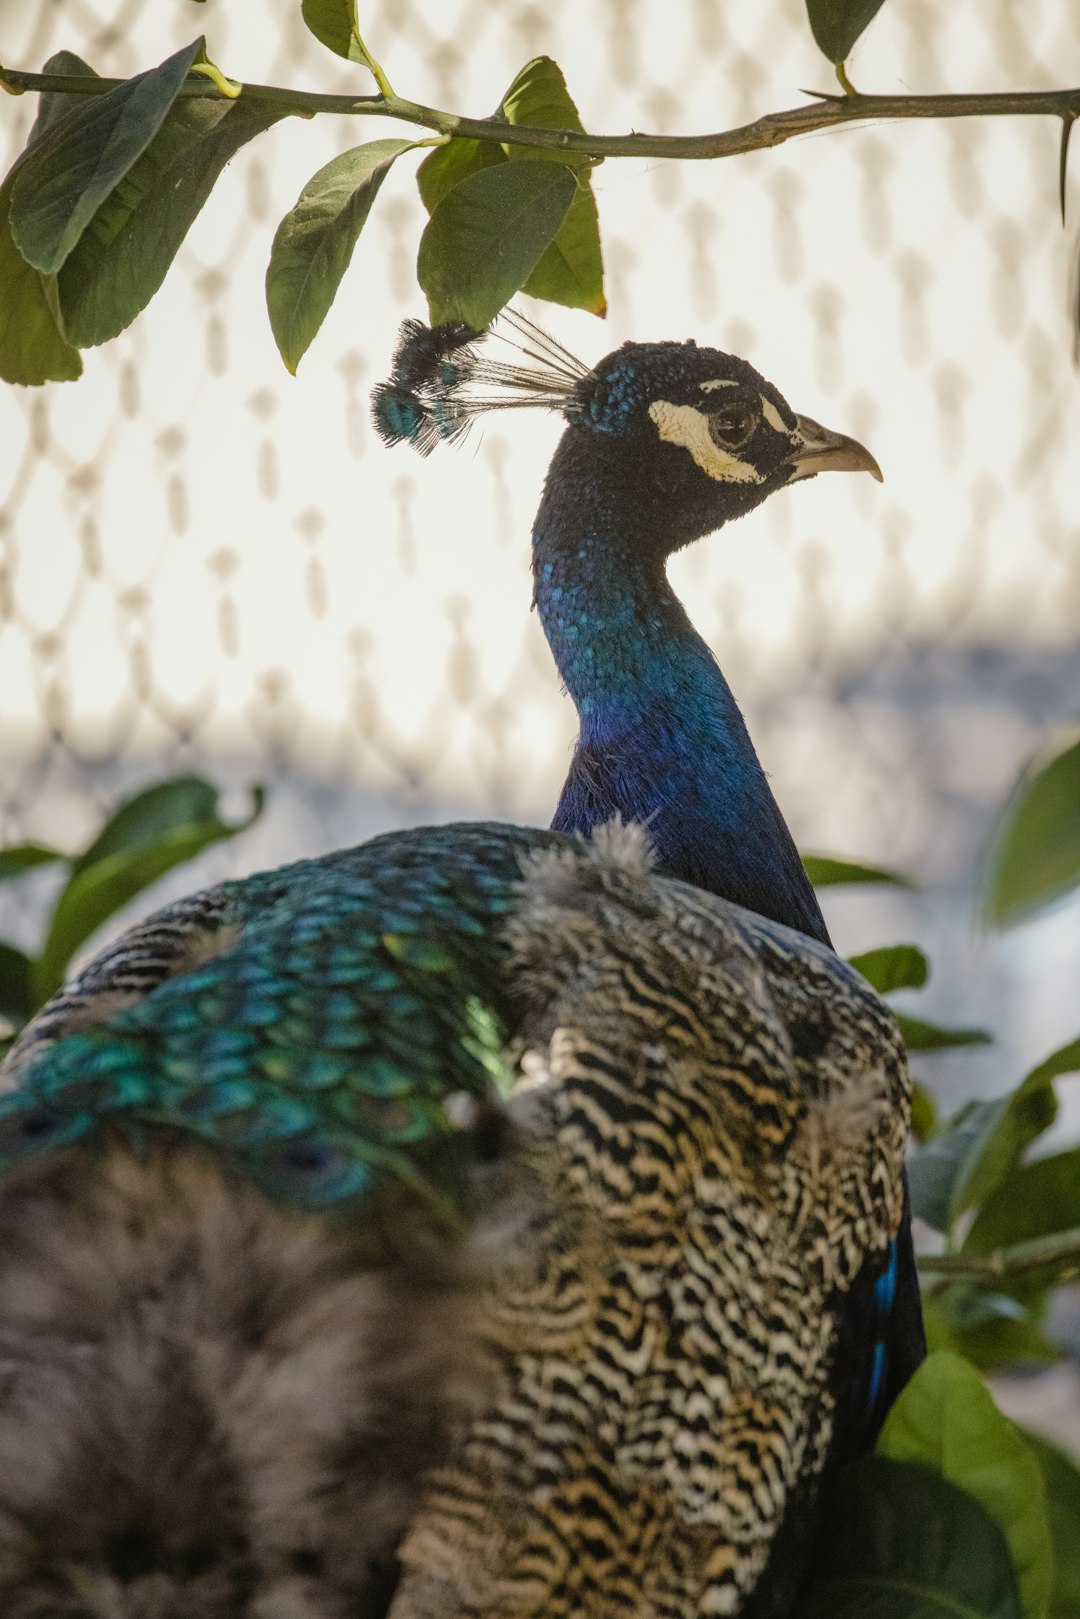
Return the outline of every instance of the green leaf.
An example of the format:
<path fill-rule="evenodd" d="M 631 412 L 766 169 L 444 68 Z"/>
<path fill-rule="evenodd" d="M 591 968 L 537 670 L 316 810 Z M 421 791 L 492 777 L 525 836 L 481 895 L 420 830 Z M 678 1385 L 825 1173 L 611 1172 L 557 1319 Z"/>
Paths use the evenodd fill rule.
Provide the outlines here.
<path fill-rule="evenodd" d="M 936 1132 L 938 1125 L 937 1108 L 933 1098 L 924 1085 L 915 1080 L 912 1085 L 911 1116 L 911 1132 L 916 1141 L 922 1143 L 928 1141 Z"/>
<path fill-rule="evenodd" d="M 1016 1572 L 1024 1619 L 1044 1619 L 1048 1609 L 1052 1577 L 1052 1548 L 1041 1469 L 1014 1426 L 999 1412 L 976 1370 L 960 1357 L 946 1350 L 931 1354 L 906 1385 L 887 1416 L 876 1448 L 879 1455 L 932 1467 L 978 1501 L 1003 1531 Z"/>
<path fill-rule="evenodd" d="M 578 187 L 563 222 L 522 289 L 531 296 L 605 316 L 607 307 L 604 291 L 603 266 L 598 214 L 588 169 L 589 159 L 572 154 L 509 146 L 505 148 L 509 160 L 546 159 L 578 168 Z M 551 57 L 542 56 L 531 61 L 518 74 L 503 99 L 502 110 L 510 124 L 584 133 L 584 129 L 561 70 Z"/>
<path fill-rule="evenodd" d="M 0 378 L 11 383 L 38 386 L 48 381 L 76 380 L 82 373 L 83 364 L 76 347 L 67 341 L 60 329 L 42 273 L 29 264 L 16 247 L 10 229 L 10 207 L 15 178 L 27 154 L 46 132 L 80 104 L 78 97 L 56 93 L 42 93 L 25 150 L 0 188 Z M 96 78 L 93 69 L 73 53 L 61 51 L 45 62 L 43 73 L 62 75 L 83 73 Z"/>
<path fill-rule="evenodd" d="M 1002 1183 L 1029 1145 L 1053 1123 L 1058 1109 L 1052 1081 L 1061 1074 L 1080 1067 L 1080 1040 L 1060 1049 L 1035 1068 L 1013 1092 L 995 1100 L 969 1103 L 931 1141 L 915 1149 L 908 1166 L 914 1212 L 936 1229 L 947 1232 L 961 1213 L 984 1200 Z"/>
<path fill-rule="evenodd" d="M 1054 1553 L 1054 1578 L 1049 1607 L 1049 1619 L 1076 1619 L 1080 1612 L 1080 1473 L 1070 1458 L 1043 1437 L 1028 1430 L 1022 1430 L 1025 1440 L 1041 1469 L 1047 1496 L 1047 1508 Z"/>
<path fill-rule="evenodd" d="M 995 1121 L 1000 1115 L 1002 1103 L 974 1103 L 963 1109 L 927 1142 L 914 1148 L 907 1162 L 912 1212 L 935 1230 L 948 1233 L 959 1211 L 956 1207 L 956 1188 L 963 1183 L 964 1166 L 978 1154 L 981 1141 L 986 1137 L 988 1112 L 993 1108 Z"/>
<path fill-rule="evenodd" d="M 929 975 L 929 965 L 926 955 L 917 947 L 910 944 L 902 944 L 889 947 L 883 947 L 849 958 L 849 964 L 857 971 L 882 995 L 898 990 L 924 987 Z"/>
<path fill-rule="evenodd" d="M 111 339 L 132 322 L 157 292 L 187 233 L 207 199 L 222 169 L 242 146 L 285 116 L 279 109 L 246 102 L 242 96 L 237 100 L 188 98 L 177 103 L 150 144 L 97 211 L 59 275 L 57 285 L 65 332 L 81 346 L 92 346 Z"/>
<path fill-rule="evenodd" d="M 1027 1094 L 1048 1086 L 1057 1078 L 1067 1074 L 1080 1071 L 1080 1037 L 1057 1049 L 1028 1073 L 1017 1092 Z"/>
<path fill-rule="evenodd" d="M 958 1350 L 955 1328 L 944 1302 L 945 1290 L 930 1292 L 924 1288 L 921 1302 L 928 1355 L 942 1349 Z"/>
<path fill-rule="evenodd" d="M 803 866 L 812 884 L 816 887 L 844 884 L 881 883 L 910 889 L 915 886 L 907 877 L 887 869 L 843 860 L 819 854 L 806 854 L 801 856 Z"/>
<path fill-rule="evenodd" d="M 963 1253 L 990 1254 L 997 1249 L 1080 1226 L 1080 1147 L 1036 1160 L 1013 1170 L 983 1203 L 963 1243 Z M 1000 1285 L 1024 1298 L 1041 1291 L 1059 1280 L 1052 1264 L 1043 1270 L 1026 1272 L 1013 1278 L 1003 1278 Z M 1075 1272 L 1075 1257 L 1068 1268 Z"/>
<path fill-rule="evenodd" d="M 1044 1337 L 1045 1299 L 1039 1297 L 1024 1305 L 1011 1296 L 989 1291 L 968 1281 L 923 1293 L 923 1314 L 929 1350 L 950 1349 L 970 1360 L 982 1372 L 991 1373 L 1022 1365 L 1051 1365 L 1063 1359 L 1061 1351 Z"/>
<path fill-rule="evenodd" d="M 798 1611 L 799 1619 L 1022 1619 L 1015 1576 L 1002 1531 L 975 1499 L 937 1474 L 922 1467 L 876 1456 L 864 1458 L 841 1473 L 826 1503 L 828 1529 L 815 1570 Z"/>
<path fill-rule="evenodd" d="M 416 178 L 422 202 L 430 215 L 452 189 L 463 180 L 488 168 L 506 163 L 507 159 L 504 150 L 496 144 L 475 139 L 455 138 L 443 146 L 434 148 L 419 165 Z"/>
<path fill-rule="evenodd" d="M 988 919 L 999 926 L 1014 923 L 1068 892 L 1080 882 L 1080 736 L 1049 760 L 1043 755 L 1023 773 L 1004 811 L 988 873 L 986 907 Z"/>
<path fill-rule="evenodd" d="M 415 143 L 390 139 L 365 144 L 339 155 L 317 172 L 305 186 L 294 208 L 283 218 L 275 234 L 266 279 L 267 306 L 276 343 L 288 369 L 293 374 L 329 310 L 375 198 L 394 160 Z"/>
<path fill-rule="evenodd" d="M 982 1202 L 1004 1181 L 1030 1145 L 1054 1123 L 1057 1115 L 1057 1101 L 1052 1082 L 1066 1073 L 1080 1070 L 1080 1039 L 1061 1047 L 1035 1067 L 1014 1091 L 994 1101 L 976 1104 L 969 1113 L 973 1124 L 971 1152 L 965 1161 L 953 1198 L 953 1218 L 966 1209 Z"/>
<path fill-rule="evenodd" d="M 508 122 L 514 125 L 585 133 L 578 111 L 569 93 L 563 73 L 556 62 L 547 55 L 530 60 L 519 72 L 502 99 L 502 110 Z M 572 165 L 589 165 L 592 160 L 583 154 L 540 151 L 529 154 Z M 524 148 L 510 147 L 507 154 L 512 157 L 523 152 Z"/>
<path fill-rule="evenodd" d="M 965 1164 L 963 1176 L 956 1189 L 955 1214 L 982 1203 L 1006 1177 L 1029 1145 L 1054 1124 L 1057 1114 L 1057 1099 L 1049 1082 L 1032 1084 L 1025 1082 L 1011 1094 L 994 1102 L 980 1104 L 977 1120 L 978 1126 L 972 1152 Z"/>
<path fill-rule="evenodd" d="M 181 776 L 154 784 L 122 803 L 89 846 L 73 863 L 73 874 L 78 874 L 119 852 L 151 847 L 169 833 L 201 821 L 213 821 L 218 814 L 219 793 L 212 783 L 198 776 Z"/>
<path fill-rule="evenodd" d="M 50 847 L 30 843 L 13 846 L 0 850 L 0 881 L 19 877 L 29 870 L 48 864 L 64 861 L 66 858 L 61 852 Z"/>
<path fill-rule="evenodd" d="M 428 297 L 432 325 L 459 320 L 478 329 L 486 326 L 528 279 L 565 218 L 578 185 L 571 169 L 552 162 L 513 162 L 486 169 L 458 183 L 434 210 L 421 239 L 418 258 L 418 280 Z"/>
<path fill-rule="evenodd" d="M 211 802 L 206 797 L 207 784 L 196 778 L 184 778 L 149 790 L 121 808 L 77 865 L 53 912 L 45 946 L 33 969 L 34 1005 L 41 1004 L 62 982 L 71 957 L 99 926 L 158 878 L 212 844 L 245 831 L 260 814 L 264 798 L 261 789 L 255 789 L 253 813 L 238 824 L 222 822 L 217 812 L 217 794 L 210 788 Z M 197 809 L 189 821 L 178 820 L 186 803 Z"/>
<path fill-rule="evenodd" d="M 16 244 L 27 261 L 46 274 L 58 272 L 103 201 L 139 158 L 161 126 L 202 46 L 201 38 L 152 69 L 121 84 L 105 94 L 87 98 L 76 110 L 52 124 L 28 153 L 16 177 L 11 202 L 11 229 Z"/>
<path fill-rule="evenodd" d="M 598 214 L 591 187 L 590 160 L 563 153 L 458 138 L 432 152 L 420 166 L 417 177 L 421 198 L 431 214 L 455 186 L 476 173 L 512 161 L 547 161 L 576 169 L 579 184 L 562 223 L 521 289 L 532 296 L 601 315 L 606 313 Z M 582 132 L 583 127 L 560 69 L 551 58 L 539 57 L 525 66 L 507 91 L 501 109 L 508 123 Z"/>
<path fill-rule="evenodd" d="M 36 116 L 28 137 L 26 150 L 30 150 L 54 127 L 70 114 L 76 114 L 84 104 L 80 95 L 69 92 L 46 92 L 40 92 Z M 86 61 L 73 52 L 61 50 L 48 59 L 42 68 L 43 73 L 59 76 L 85 76 L 93 80 L 101 77 Z"/>
<path fill-rule="evenodd" d="M 1063 1360 L 1063 1351 L 1047 1339 L 1042 1324 L 1043 1311 L 1037 1310 L 1021 1319 L 1011 1320 L 1002 1316 L 973 1324 L 957 1333 L 954 1347 L 984 1373 L 990 1375 L 1020 1367 L 1049 1367 Z"/>
<path fill-rule="evenodd" d="M 31 980 L 31 961 L 25 954 L 12 946 L 0 942 L 0 1015 L 18 1028 L 28 1021 L 33 1011 Z"/>
<path fill-rule="evenodd" d="M 605 317 L 607 310 L 603 279 L 603 263 L 597 206 L 591 188 L 591 177 L 585 175 L 580 181 L 562 225 L 521 290 L 530 296 Z"/>
<path fill-rule="evenodd" d="M 895 1015 L 908 1051 L 929 1051 L 992 1044 L 994 1039 L 987 1031 L 975 1028 L 947 1028 L 896 1010 Z"/>
<path fill-rule="evenodd" d="M 9 225 L 9 211 L 13 182 L 10 176 L 0 186 L 0 377 L 10 383 L 39 387 L 46 382 L 75 380 L 82 374 L 83 366 L 77 349 L 66 341 L 60 331 L 49 301 L 41 274 L 24 259 L 14 244 Z"/>
<path fill-rule="evenodd" d="M 302 0 L 302 18 L 314 36 L 329 49 L 340 56 L 363 64 L 364 58 L 357 41 L 358 26 L 355 0 Z"/>
<path fill-rule="evenodd" d="M 1027 1366 L 1028 1370 L 1056 1365 L 1065 1358 L 1064 1350 L 1051 1343 L 1043 1330 L 1043 1311 L 1037 1310 L 1019 1321 L 1010 1321 L 1004 1316 L 999 1316 L 993 1321 L 979 1321 L 958 1334 L 955 1349 L 990 1377 L 1001 1371 L 1015 1371 L 1020 1366 Z"/>
<path fill-rule="evenodd" d="M 883 0 L 806 0 L 808 16 L 816 43 L 828 60 L 835 64 L 845 61 L 855 43 L 882 6 Z"/>

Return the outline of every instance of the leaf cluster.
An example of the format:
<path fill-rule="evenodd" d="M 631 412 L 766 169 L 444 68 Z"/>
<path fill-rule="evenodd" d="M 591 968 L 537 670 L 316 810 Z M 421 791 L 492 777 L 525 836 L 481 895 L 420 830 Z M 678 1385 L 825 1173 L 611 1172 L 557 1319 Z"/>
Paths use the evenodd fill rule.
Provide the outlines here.
<path fill-rule="evenodd" d="M 25 149 L 0 189 L 0 377 L 23 385 L 76 379 L 82 371 L 81 350 L 108 341 L 128 326 L 152 299 L 225 164 L 243 145 L 298 108 L 239 91 L 210 63 L 201 37 L 158 66 L 93 96 L 45 91 Z M 517 291 L 602 315 L 606 310 L 598 215 L 591 185 L 593 160 L 559 152 L 442 135 L 432 140 L 379 140 L 346 150 L 314 174 L 275 232 L 265 279 L 270 325 L 285 364 L 294 373 L 333 302 L 377 195 L 397 159 L 418 148 L 434 147 L 416 177 L 430 220 L 420 240 L 416 272 L 434 323 L 457 320 L 484 327 Z M 543 56 L 525 65 L 502 98 L 492 125 L 584 132 L 558 65 Z M 327 47 L 369 68 L 389 95 L 388 81 L 360 38 L 352 0 L 304 0 L 304 19 Z M 47 76 L 97 78 L 91 66 L 65 50 L 44 64 Z M 218 98 L 186 93 L 209 76 L 222 92 Z"/>
<path fill-rule="evenodd" d="M 942 1122 L 927 1087 L 916 1085 L 909 1173 L 912 1212 L 938 1236 L 943 1252 L 922 1259 L 924 1307 L 931 1355 L 888 1413 L 876 1454 L 842 1475 L 831 1508 L 839 1528 L 819 1560 L 807 1613 L 854 1619 L 869 1612 L 892 1619 L 955 1615 L 981 1619 L 1076 1619 L 1080 1612 L 1080 1473 L 1071 1459 L 1042 1438 L 1021 1432 L 997 1410 L 980 1374 L 1051 1363 L 1063 1357 L 1046 1324 L 1053 1291 L 1080 1276 L 1080 1146 L 1046 1153 L 1041 1140 L 1057 1118 L 1056 1082 L 1080 1074 L 1080 1036 L 1049 1055 L 1004 1096 L 967 1104 Z M 1080 887 L 1080 743 L 1072 739 L 1025 770 L 1005 806 L 984 867 L 985 916 L 997 924 L 1022 919 Z M 851 963 L 884 995 L 925 986 L 930 965 L 919 947 L 904 943 L 851 958 Z M 901 1013 L 898 1017 L 909 1051 L 924 1053 L 988 1040 L 980 1030 L 948 1030 Z M 804 862 L 815 883 L 904 882 L 896 873 L 808 855 Z"/>
<path fill-rule="evenodd" d="M 225 165 L 242 146 L 287 116 L 307 113 L 301 95 L 232 83 L 209 58 L 201 36 L 154 68 L 90 94 L 95 69 L 66 50 L 46 62 L 43 75 L 65 81 L 64 91 L 44 91 L 26 147 L 0 187 L 0 378 L 30 386 L 80 377 L 83 351 L 117 337 L 151 301 Z M 352 107 L 446 126 L 447 132 L 427 140 L 389 139 L 353 146 L 314 174 L 275 231 L 266 275 L 266 300 L 273 335 L 286 366 L 294 373 L 332 304 L 378 194 L 396 161 L 417 148 L 434 147 L 416 173 L 420 194 L 430 217 L 419 244 L 416 273 L 434 325 L 448 320 L 485 327 L 517 292 L 600 315 L 606 311 L 600 229 L 590 172 L 598 160 L 564 144 L 585 133 L 560 67 L 547 56 L 531 61 L 516 75 L 487 125 L 487 139 L 454 132 L 467 122 L 400 99 L 360 34 L 355 0 L 301 0 L 308 29 L 330 50 L 373 74 L 380 94 Z M 806 0 L 814 37 L 830 61 L 840 65 L 883 0 Z M 501 141 L 497 135 L 519 129 L 553 134 L 543 146 Z M 89 86 L 83 95 L 67 88 L 72 78 Z"/>

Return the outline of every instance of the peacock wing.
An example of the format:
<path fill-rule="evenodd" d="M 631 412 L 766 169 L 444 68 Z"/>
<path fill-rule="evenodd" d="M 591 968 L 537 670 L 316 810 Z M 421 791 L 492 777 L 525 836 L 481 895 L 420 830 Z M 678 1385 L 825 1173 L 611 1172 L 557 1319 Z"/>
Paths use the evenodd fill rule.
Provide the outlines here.
<path fill-rule="evenodd" d="M 172 1130 L 220 1151 L 269 1197 L 306 1209 L 342 1204 L 391 1185 L 408 1189 L 449 1213 L 461 1205 L 465 1163 L 461 1125 L 507 1092 L 511 1078 L 504 1051 L 511 1021 L 501 924 L 513 904 L 529 834 L 480 826 L 391 835 L 350 851 L 223 885 L 142 925 L 80 976 L 13 1053 L 14 1089 L 0 1098 L 0 1173 L 108 1130 Z"/>

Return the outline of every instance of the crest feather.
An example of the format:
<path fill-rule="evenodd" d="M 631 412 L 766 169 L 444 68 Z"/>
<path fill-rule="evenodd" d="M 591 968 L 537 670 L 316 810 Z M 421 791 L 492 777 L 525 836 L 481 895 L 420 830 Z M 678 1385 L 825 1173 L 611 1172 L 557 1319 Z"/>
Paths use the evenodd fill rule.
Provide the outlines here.
<path fill-rule="evenodd" d="M 544 408 L 566 413 L 579 405 L 581 383 L 593 373 L 554 338 L 516 311 L 504 311 L 498 328 L 479 331 L 457 322 L 430 328 L 414 318 L 402 325 L 389 379 L 373 391 L 372 405 L 375 428 L 387 444 L 407 441 L 424 456 L 439 443 L 460 441 L 483 412 L 517 408 Z M 493 358 L 481 347 L 491 337 L 505 344 L 526 361 Z"/>

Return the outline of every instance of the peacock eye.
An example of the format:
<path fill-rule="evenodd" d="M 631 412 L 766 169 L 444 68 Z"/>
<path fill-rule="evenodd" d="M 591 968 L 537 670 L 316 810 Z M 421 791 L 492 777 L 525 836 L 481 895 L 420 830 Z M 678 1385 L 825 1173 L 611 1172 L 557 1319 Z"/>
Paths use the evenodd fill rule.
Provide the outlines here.
<path fill-rule="evenodd" d="M 757 415 L 748 404 L 733 402 L 709 413 L 708 419 L 710 436 L 719 447 L 729 450 L 741 447 L 752 435 L 757 424 Z"/>

